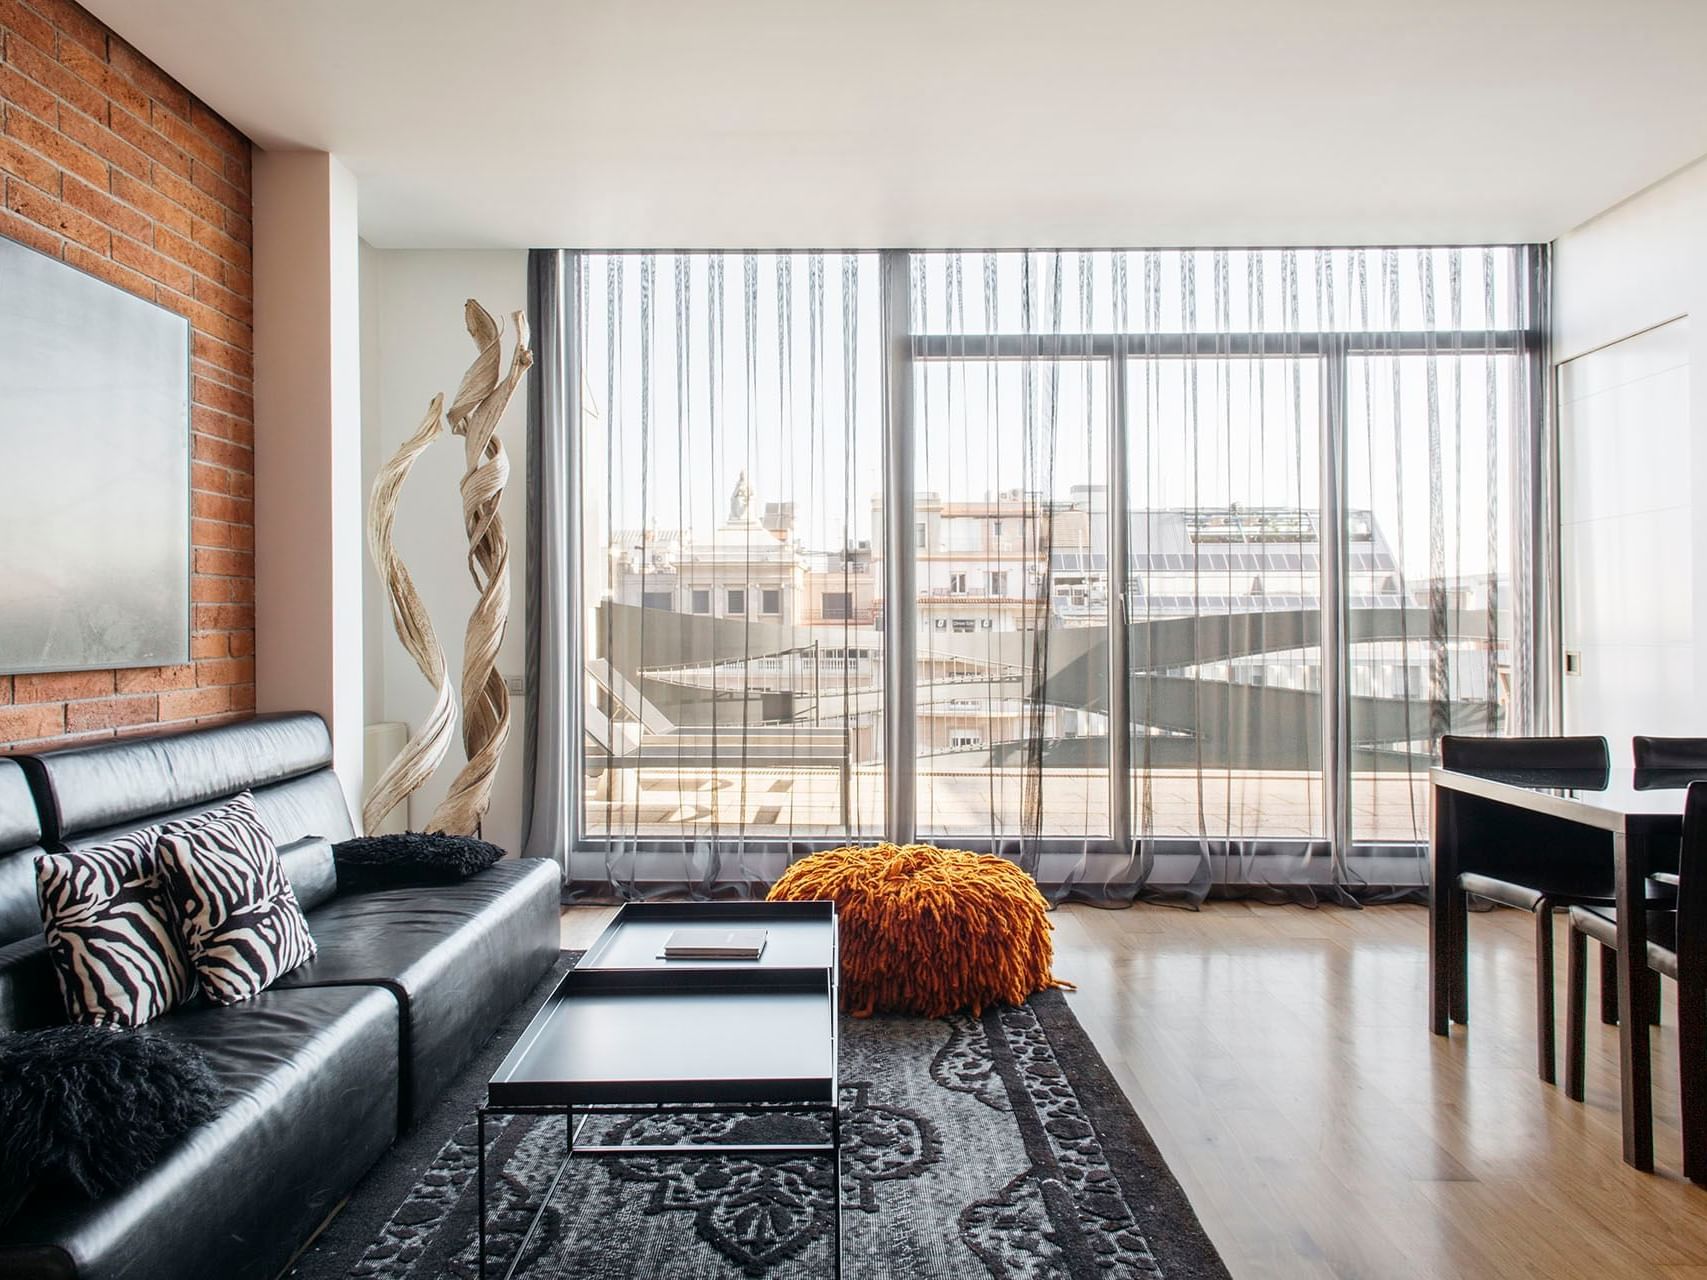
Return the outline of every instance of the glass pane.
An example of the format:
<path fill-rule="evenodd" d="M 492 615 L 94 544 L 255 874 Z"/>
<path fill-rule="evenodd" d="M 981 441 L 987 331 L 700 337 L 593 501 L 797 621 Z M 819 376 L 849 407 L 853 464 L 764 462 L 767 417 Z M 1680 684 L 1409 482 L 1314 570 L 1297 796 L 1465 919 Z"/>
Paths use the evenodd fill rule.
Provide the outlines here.
<path fill-rule="evenodd" d="M 917 826 L 921 836 L 1106 835 L 1109 829 L 1107 751 L 1107 530 L 1106 471 L 1109 395 L 1107 363 L 1099 361 L 947 361 L 920 363 L 915 370 L 918 679 L 917 712 Z"/>
<path fill-rule="evenodd" d="M 881 635 L 872 507 L 880 489 L 882 399 L 877 261 L 874 255 L 704 254 L 584 256 L 580 316 L 586 489 L 582 495 L 587 721 L 584 817 L 591 838 L 850 837 L 879 834 L 883 826 Z"/>
<path fill-rule="evenodd" d="M 1321 775 L 1319 482 L 1320 370 L 1315 359 L 1203 358 L 1131 360 L 1127 369 L 1130 522 L 1127 609 L 1130 639 L 1134 831 L 1140 835 L 1203 837 L 1300 837 L 1325 835 Z"/>
<path fill-rule="evenodd" d="M 1427 774 L 1438 737 L 1444 733 L 1491 734 L 1514 731 L 1515 531 L 1521 515 L 1513 450 L 1521 365 L 1517 355 L 1446 352 L 1433 356 L 1419 354 L 1353 358 L 1348 369 L 1348 493 L 1353 525 L 1353 554 L 1366 553 L 1369 568 L 1351 575 L 1349 678 L 1354 841 L 1425 842 L 1428 835 Z"/>

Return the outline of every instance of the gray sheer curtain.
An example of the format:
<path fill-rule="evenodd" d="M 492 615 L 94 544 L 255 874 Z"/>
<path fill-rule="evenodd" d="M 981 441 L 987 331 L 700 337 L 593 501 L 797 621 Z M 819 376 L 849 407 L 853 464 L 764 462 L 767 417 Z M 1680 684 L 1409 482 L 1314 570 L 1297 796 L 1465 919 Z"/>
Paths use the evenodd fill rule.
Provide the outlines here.
<path fill-rule="evenodd" d="M 580 726 L 580 687 L 571 640 L 573 609 L 571 561 L 579 533 L 574 526 L 579 478 L 574 434 L 580 427 L 569 395 L 579 380 L 571 375 L 568 326 L 574 300 L 567 278 L 567 254 L 553 250 L 530 252 L 528 295 L 536 363 L 528 385 L 525 627 L 525 684 L 523 736 L 523 855 L 557 861 L 567 880 L 576 794 L 571 782 L 579 768 L 573 748 Z"/>
<path fill-rule="evenodd" d="M 1340 900 L 1415 892 L 1425 880 L 1426 774 L 1441 732 L 1523 733 L 1538 699 L 1536 571 L 1545 249 L 1522 246 L 1424 249 L 535 254 L 535 316 L 545 363 L 530 455 L 530 779 L 529 849 L 568 847 L 572 879 L 607 893 L 757 893 L 798 854 L 834 843 L 911 836 L 1014 857 L 1056 898 L 1198 900 L 1212 891 Z M 883 665 L 899 636 L 916 652 L 905 699 L 887 696 Z M 896 556 L 914 580 L 907 599 L 886 598 Z M 890 476 L 911 476 L 909 502 L 886 491 Z"/>

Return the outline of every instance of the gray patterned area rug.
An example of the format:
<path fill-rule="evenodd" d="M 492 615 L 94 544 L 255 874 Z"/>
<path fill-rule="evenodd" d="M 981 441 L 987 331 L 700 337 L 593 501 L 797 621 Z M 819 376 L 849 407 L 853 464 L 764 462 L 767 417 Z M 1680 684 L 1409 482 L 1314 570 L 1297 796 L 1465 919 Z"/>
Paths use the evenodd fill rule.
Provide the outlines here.
<path fill-rule="evenodd" d="M 1059 992 L 980 1017 L 843 1019 L 842 1039 L 844 1274 L 852 1280 L 993 1278 L 997 1280 L 1123 1280 L 1127 1277 L 1218 1278 L 1228 1274 L 1178 1185 Z M 571 1163 L 516 1274 L 526 1279 L 802 1280 L 830 1275 L 831 1184 L 824 1161 L 649 1157 Z M 566 957 L 426 1120 L 384 1158 L 290 1274 L 304 1280 L 471 1280 L 476 1274 L 475 1105 L 492 1070 L 570 960 Z M 561 1160 L 566 1135 L 561 1117 L 517 1116 L 488 1122 L 490 1275 L 502 1275 Z M 820 1140 L 823 1131 L 803 1117 L 701 1116 L 689 1121 L 651 1116 L 590 1122 L 583 1140 L 634 1143 Z"/>

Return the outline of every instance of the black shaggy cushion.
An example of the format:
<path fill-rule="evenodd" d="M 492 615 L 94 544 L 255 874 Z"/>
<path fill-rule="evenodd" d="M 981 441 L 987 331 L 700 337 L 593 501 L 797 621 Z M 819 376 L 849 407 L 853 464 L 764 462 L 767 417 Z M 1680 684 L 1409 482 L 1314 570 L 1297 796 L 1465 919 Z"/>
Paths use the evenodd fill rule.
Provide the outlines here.
<path fill-rule="evenodd" d="M 350 839 L 333 846 L 340 888 L 354 888 L 456 882 L 491 867 L 505 855 L 501 847 L 475 838 L 426 833 L 412 832 Z"/>
<path fill-rule="evenodd" d="M 33 1189 L 98 1196 L 129 1185 L 154 1164 L 170 1144 L 217 1113 L 223 1090 L 200 1050 L 151 1034 L 77 1026 L 62 1026 L 0 1036 L 0 1223 L 12 1215 Z"/>

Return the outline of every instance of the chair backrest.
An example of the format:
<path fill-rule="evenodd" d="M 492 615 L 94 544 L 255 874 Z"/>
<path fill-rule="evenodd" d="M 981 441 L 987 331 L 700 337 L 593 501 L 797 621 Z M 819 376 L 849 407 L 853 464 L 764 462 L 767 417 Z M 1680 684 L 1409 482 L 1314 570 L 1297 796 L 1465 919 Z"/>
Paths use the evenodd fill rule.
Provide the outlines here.
<path fill-rule="evenodd" d="M 1707 779 L 1707 738 L 1656 737 L 1637 735 L 1632 738 L 1633 785 L 1637 790 L 1682 789 L 1695 779 Z"/>
<path fill-rule="evenodd" d="M 1610 751 L 1605 737 L 1483 737 L 1447 735 L 1440 739 L 1441 761 L 1443 768 L 1516 785 L 1595 790 L 1606 788 L 1610 771 Z"/>
<path fill-rule="evenodd" d="M 1680 980 L 1691 974 L 1701 974 L 1707 964 L 1707 781 L 1696 781 L 1689 784 L 1686 797 L 1678 868 L 1679 878 L 1676 931 Z"/>

